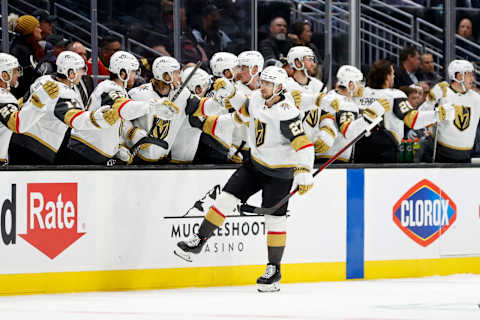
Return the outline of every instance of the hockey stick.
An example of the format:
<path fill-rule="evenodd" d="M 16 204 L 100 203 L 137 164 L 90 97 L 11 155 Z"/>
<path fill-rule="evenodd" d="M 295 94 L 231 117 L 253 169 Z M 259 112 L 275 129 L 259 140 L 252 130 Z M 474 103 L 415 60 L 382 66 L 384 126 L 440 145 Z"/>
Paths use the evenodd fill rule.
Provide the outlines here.
<path fill-rule="evenodd" d="M 436 123 L 435 130 L 435 135 L 433 148 L 432 163 L 435 163 L 436 153 L 437 146 L 438 142 L 438 123 Z"/>
<path fill-rule="evenodd" d="M 190 73 L 186 79 L 175 93 L 171 100 L 173 104 L 186 86 L 197 70 L 200 66 L 202 62 L 198 61 L 194 68 Z M 134 144 L 130 150 L 131 150 L 132 160 L 137 155 L 140 149 L 140 146 L 145 142 L 141 139 Z M 147 135 L 148 138 L 152 138 L 156 139 L 153 136 L 154 131 L 161 119 L 157 117 L 158 118 L 155 118 L 152 126 L 148 132 Z M 168 144 L 166 141 L 160 140 L 163 141 L 166 145 L 165 149 L 168 149 Z M 165 145 L 161 145 L 162 147 Z"/>
<path fill-rule="evenodd" d="M 284 205 L 288 202 L 290 198 L 298 192 L 299 188 L 297 186 L 296 188 L 279 201 L 277 204 L 272 207 L 268 208 L 257 207 L 246 204 L 242 204 L 239 208 L 241 212 L 253 213 L 261 215 L 273 215 Z M 373 121 L 368 127 L 364 129 L 362 133 L 361 133 L 346 145 L 318 169 L 313 173 L 313 178 L 333 162 L 346 150 L 355 143 L 362 138 L 381 122 L 383 119 L 383 117 L 376 117 Z"/>

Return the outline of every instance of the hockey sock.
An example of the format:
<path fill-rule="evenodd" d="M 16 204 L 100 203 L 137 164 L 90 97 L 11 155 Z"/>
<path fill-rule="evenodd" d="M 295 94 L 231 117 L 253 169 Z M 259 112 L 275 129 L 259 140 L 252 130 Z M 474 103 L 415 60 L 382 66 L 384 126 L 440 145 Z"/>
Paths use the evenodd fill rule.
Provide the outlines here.
<path fill-rule="evenodd" d="M 225 215 L 212 205 L 206 215 L 199 229 L 198 235 L 202 238 L 209 238 L 215 230 L 219 227 L 223 225 L 225 219 Z"/>
<path fill-rule="evenodd" d="M 286 243 L 286 216 L 265 216 L 265 221 L 267 232 L 267 239 L 268 257 L 269 263 L 279 265 L 281 261 L 285 247 Z"/>
<path fill-rule="evenodd" d="M 272 231 L 267 233 L 267 237 L 268 259 L 269 263 L 279 265 L 281 261 L 285 247 L 286 241 L 286 232 L 276 232 Z"/>
<path fill-rule="evenodd" d="M 222 226 L 226 217 L 226 214 L 233 212 L 236 206 L 239 201 L 236 197 L 226 192 L 221 192 L 214 204 L 210 208 L 205 217 L 199 229 L 198 235 L 202 238 L 209 238 L 217 228 Z"/>

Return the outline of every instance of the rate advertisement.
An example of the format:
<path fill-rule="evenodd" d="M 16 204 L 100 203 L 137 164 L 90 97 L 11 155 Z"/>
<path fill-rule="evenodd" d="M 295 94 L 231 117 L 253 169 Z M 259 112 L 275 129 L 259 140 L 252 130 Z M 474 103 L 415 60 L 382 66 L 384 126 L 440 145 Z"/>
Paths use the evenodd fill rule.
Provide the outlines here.
<path fill-rule="evenodd" d="M 188 238 L 197 231 L 210 205 L 214 203 L 233 170 L 175 170 L 133 171 L 104 171 L 14 172 L 2 172 L 0 182 L 0 254 L 2 258 L 0 274 L 136 269 L 177 268 L 201 266 L 225 266 L 266 264 L 267 260 L 266 236 L 267 232 L 263 216 L 240 215 L 238 211 L 228 213 L 224 225 L 218 229 L 192 263 L 185 262 L 172 254 L 177 242 Z M 324 171 L 317 179 L 314 188 L 304 196 L 294 196 L 290 202 L 287 223 L 287 246 L 284 257 L 284 263 L 327 262 L 345 262 L 346 241 L 346 170 Z M 249 204 L 259 206 L 261 202 L 261 191 L 248 200 Z"/>

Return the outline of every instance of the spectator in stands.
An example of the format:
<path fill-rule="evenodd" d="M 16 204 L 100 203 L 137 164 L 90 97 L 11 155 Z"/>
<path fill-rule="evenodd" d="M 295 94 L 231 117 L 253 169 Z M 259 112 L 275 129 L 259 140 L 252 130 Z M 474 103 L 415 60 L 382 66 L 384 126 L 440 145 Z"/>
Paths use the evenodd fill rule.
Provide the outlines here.
<path fill-rule="evenodd" d="M 423 89 L 420 85 L 416 84 L 413 84 L 408 87 L 406 87 L 401 91 L 404 91 L 408 98 L 410 105 L 416 109 L 424 102 L 424 94 Z"/>
<path fill-rule="evenodd" d="M 118 39 L 108 36 L 102 39 L 99 46 L 100 50 L 98 58 L 98 74 L 100 75 L 109 76 L 110 74 L 109 69 L 108 71 L 109 63 L 110 59 L 113 54 L 121 49 L 121 45 Z M 87 61 L 88 75 L 92 75 L 92 60 L 91 58 Z"/>
<path fill-rule="evenodd" d="M 310 76 L 311 76 L 321 80 L 322 74 L 321 58 L 320 55 L 319 50 L 316 45 L 312 41 L 312 36 L 311 25 L 308 20 L 296 21 L 292 26 L 292 33 L 287 35 L 292 41 L 295 46 L 306 46 L 312 49 L 315 55 L 315 64 L 313 65 L 311 70 L 307 70 Z"/>
<path fill-rule="evenodd" d="M 40 10 L 42 9 L 34 11 L 33 16 L 39 21 L 41 30 L 42 40 L 46 40 L 47 37 L 53 34 L 53 30 L 54 24 L 57 18 L 56 16 L 52 15 L 46 10 Z"/>
<path fill-rule="evenodd" d="M 457 33 L 462 37 L 468 40 L 473 41 L 475 40 L 472 37 L 472 23 L 470 19 L 468 18 L 464 18 L 462 19 L 461 19 L 458 25 Z"/>
<path fill-rule="evenodd" d="M 306 46 L 310 48 L 314 53 L 317 59 L 320 59 L 319 51 L 316 45 L 312 41 L 312 36 L 311 25 L 308 20 L 301 20 L 303 21 L 298 21 L 293 24 L 291 28 L 293 32 L 287 35 L 291 40 L 295 46 Z"/>
<path fill-rule="evenodd" d="M 460 20 L 458 25 L 457 34 L 468 41 L 475 42 L 474 38 L 472 36 L 472 21 L 468 18 L 464 18 Z M 479 51 L 477 47 L 473 45 L 460 40 L 461 41 L 457 41 L 457 45 L 458 45 L 467 51 L 471 53 L 470 55 L 465 52 L 457 49 L 456 52 L 457 57 L 460 57 L 464 59 L 469 61 L 476 60 L 471 54 L 476 55 Z"/>
<path fill-rule="evenodd" d="M 284 18 L 280 17 L 276 17 L 271 21 L 270 26 L 270 34 L 268 38 L 260 42 L 259 47 L 259 51 L 264 57 L 265 61 L 272 59 L 280 60 L 280 58 L 287 56 L 288 52 L 293 45 L 292 41 L 287 38 L 287 24 Z"/>
<path fill-rule="evenodd" d="M 69 41 L 63 38 L 63 36 L 52 34 L 47 37 L 46 40 L 47 44 L 46 47 L 47 48 L 45 56 L 40 60 L 38 65 L 36 69 L 36 73 L 40 76 L 43 75 L 52 74 L 56 72 L 56 59 L 59 54 L 65 50 L 67 45 Z"/>
<path fill-rule="evenodd" d="M 87 59 L 87 51 L 84 45 L 81 43 L 77 41 L 75 41 L 70 43 L 69 43 L 67 47 L 67 50 L 72 51 L 80 55 L 85 61 L 86 63 Z"/>
<path fill-rule="evenodd" d="M 202 30 L 195 29 L 194 28 L 192 32 L 196 40 L 204 49 L 209 59 L 217 52 L 226 51 L 231 41 L 230 37 L 226 33 L 220 29 L 221 15 L 222 10 L 216 6 L 212 4 L 205 7 L 202 11 Z"/>
<path fill-rule="evenodd" d="M 435 65 L 432 54 L 428 53 L 427 53 L 422 54 L 420 61 L 421 59 L 420 69 L 418 72 L 419 79 L 427 83 L 429 87 L 433 87 L 434 85 L 442 80 L 440 76 L 434 71 Z"/>
<path fill-rule="evenodd" d="M 81 98 L 84 106 L 86 106 L 89 98 L 94 89 L 94 85 L 92 77 L 88 75 L 84 74 L 81 78 L 79 82 L 74 89 L 79 93 Z M 87 52 L 85 48 L 82 43 L 76 41 L 68 44 L 66 50 L 72 51 L 78 54 L 87 62 Z"/>
<path fill-rule="evenodd" d="M 23 75 L 19 80 L 19 86 L 16 88 L 12 88 L 12 93 L 18 98 L 23 97 L 33 82 L 35 77 L 35 69 L 38 63 L 43 57 L 45 54 L 39 43 L 42 37 L 41 34 L 40 23 L 36 18 L 30 15 L 19 16 L 14 30 L 20 35 L 14 39 L 11 48 L 10 53 L 16 57 L 23 68 Z"/>
<path fill-rule="evenodd" d="M 186 7 L 182 7 L 180 11 L 181 30 L 182 34 L 181 39 L 181 58 L 180 62 L 184 64 L 190 62 L 202 61 L 203 65 L 208 65 L 208 58 L 204 49 L 197 40 L 193 33 L 193 31 L 187 23 Z M 167 45 L 165 49 L 169 57 L 174 53 L 173 36 L 173 5 L 165 5 L 163 18 L 164 22 L 162 34 L 163 33 L 169 36 Z M 154 49 L 158 51 L 158 49 L 163 50 L 157 45 L 153 45 Z"/>
<path fill-rule="evenodd" d="M 415 47 L 411 46 L 401 49 L 399 58 L 400 60 L 400 64 L 395 71 L 395 75 L 394 88 L 399 88 L 403 86 L 409 86 L 412 84 L 416 83 L 420 80 L 416 73 L 418 71 L 420 64 L 419 52 Z"/>

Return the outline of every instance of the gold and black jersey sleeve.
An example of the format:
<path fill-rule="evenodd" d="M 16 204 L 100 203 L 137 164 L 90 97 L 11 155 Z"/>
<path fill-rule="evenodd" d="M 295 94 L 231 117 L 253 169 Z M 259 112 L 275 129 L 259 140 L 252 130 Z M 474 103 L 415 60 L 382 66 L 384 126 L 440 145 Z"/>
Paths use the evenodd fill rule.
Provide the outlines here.
<path fill-rule="evenodd" d="M 0 103 L 0 122 L 5 126 L 15 133 L 19 133 L 19 120 L 18 116 L 19 108 L 18 104 L 12 103 Z"/>
<path fill-rule="evenodd" d="M 345 136 L 349 126 L 354 120 L 358 118 L 358 113 L 356 112 L 344 110 L 340 110 L 335 113 L 335 121 L 340 132 Z"/>
<path fill-rule="evenodd" d="M 85 112 L 81 106 L 79 102 L 73 99 L 68 99 L 60 98 L 57 103 L 55 107 L 54 113 L 55 117 L 66 124 L 67 126 L 72 127 L 72 123 L 75 118 L 84 112 Z"/>
<path fill-rule="evenodd" d="M 109 105 L 107 106 L 112 106 L 120 101 L 126 100 L 130 100 L 128 98 L 123 92 L 119 91 L 112 91 L 108 92 L 104 92 L 101 96 L 101 104 L 102 106 Z"/>
<path fill-rule="evenodd" d="M 416 120 L 418 116 L 418 111 L 413 108 L 409 102 L 407 98 L 396 98 L 395 100 L 394 98 L 393 108 L 393 112 L 397 118 L 398 118 L 404 122 L 407 127 L 413 128 L 415 124 Z"/>
<path fill-rule="evenodd" d="M 200 99 L 196 96 L 192 95 L 191 94 L 187 101 L 185 109 L 185 113 L 188 115 L 192 115 L 196 113 L 201 112 L 204 104 L 207 99 L 208 98 L 204 98 Z"/>
<path fill-rule="evenodd" d="M 290 141 L 292 148 L 296 151 L 300 150 L 313 145 L 312 143 L 306 135 L 300 117 L 296 117 L 291 119 L 287 120 L 280 121 L 280 126 L 281 134 Z"/>

